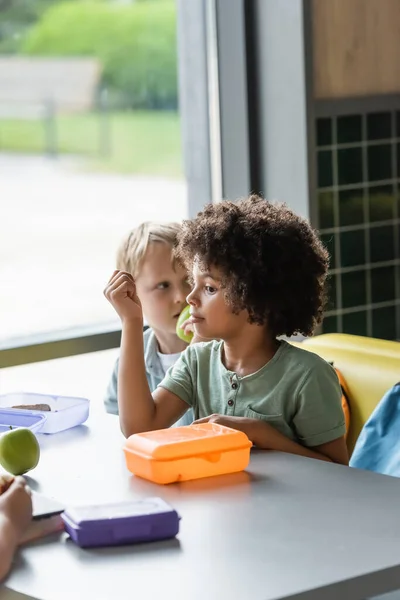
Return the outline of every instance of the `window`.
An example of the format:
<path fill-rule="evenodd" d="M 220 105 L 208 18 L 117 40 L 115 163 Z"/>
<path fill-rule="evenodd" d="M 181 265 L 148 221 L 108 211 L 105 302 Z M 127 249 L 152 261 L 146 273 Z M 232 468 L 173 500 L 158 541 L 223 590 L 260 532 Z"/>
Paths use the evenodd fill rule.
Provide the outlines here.
<path fill-rule="evenodd" d="M 183 173 L 177 90 L 176 9 L 174 0 L 127 2 L 112 0 L 86 3 L 44 0 L 28 3 L 17 0 L 0 14 L 0 190 L 2 207 L 0 225 L 0 339 L 114 320 L 114 313 L 102 295 L 102 289 L 113 269 L 116 250 L 123 234 L 144 220 L 180 220 L 187 215 L 186 188 Z"/>

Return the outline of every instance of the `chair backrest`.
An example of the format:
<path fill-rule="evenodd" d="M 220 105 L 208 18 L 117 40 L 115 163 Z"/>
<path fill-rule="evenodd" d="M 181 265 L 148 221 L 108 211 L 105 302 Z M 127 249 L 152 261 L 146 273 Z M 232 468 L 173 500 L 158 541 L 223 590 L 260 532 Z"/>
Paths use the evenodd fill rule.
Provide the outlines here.
<path fill-rule="evenodd" d="M 319 355 L 327 361 L 332 361 L 344 376 L 348 388 L 351 413 L 350 429 L 347 440 L 348 447 L 351 454 L 360 432 L 363 426 L 380 400 L 387 391 L 400 380 L 400 343 L 396 342 L 344 334 L 323 334 L 296 344 Z"/>

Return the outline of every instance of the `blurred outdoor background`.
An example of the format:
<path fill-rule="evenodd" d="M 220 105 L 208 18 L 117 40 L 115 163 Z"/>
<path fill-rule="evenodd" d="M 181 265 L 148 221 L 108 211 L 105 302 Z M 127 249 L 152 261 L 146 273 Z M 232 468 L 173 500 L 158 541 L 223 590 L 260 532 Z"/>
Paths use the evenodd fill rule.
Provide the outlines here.
<path fill-rule="evenodd" d="M 186 191 L 183 176 L 177 84 L 176 8 L 174 0 L 0 0 L 0 306 L 0 337 L 4 338 L 114 319 L 114 315 L 102 297 L 102 288 L 113 268 L 116 247 L 127 230 L 147 219 L 170 220 L 186 217 Z"/>

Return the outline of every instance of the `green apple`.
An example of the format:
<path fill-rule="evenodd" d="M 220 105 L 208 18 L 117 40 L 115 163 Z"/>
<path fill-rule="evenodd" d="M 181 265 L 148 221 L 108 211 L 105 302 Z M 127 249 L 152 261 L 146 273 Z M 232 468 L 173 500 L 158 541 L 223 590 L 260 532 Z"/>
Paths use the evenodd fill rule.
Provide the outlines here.
<path fill-rule="evenodd" d="M 24 428 L 17 428 L 4 433 L 0 437 L 0 463 L 5 470 L 14 475 L 21 475 L 35 468 L 39 462 L 40 454 L 40 448 L 37 439 L 30 429 Z"/>
<path fill-rule="evenodd" d="M 182 311 L 178 319 L 177 325 L 176 328 L 176 333 L 178 337 L 182 340 L 187 343 L 190 343 L 193 337 L 193 332 L 188 332 L 190 333 L 186 335 L 183 329 L 181 329 L 182 324 L 190 317 L 190 307 L 188 304 Z"/>

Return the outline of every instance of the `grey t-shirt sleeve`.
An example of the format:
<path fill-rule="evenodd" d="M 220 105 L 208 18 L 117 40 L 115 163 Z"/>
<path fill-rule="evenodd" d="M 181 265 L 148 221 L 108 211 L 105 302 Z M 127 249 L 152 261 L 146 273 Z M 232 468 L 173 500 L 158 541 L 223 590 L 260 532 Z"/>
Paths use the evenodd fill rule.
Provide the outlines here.
<path fill-rule="evenodd" d="M 104 400 L 104 403 L 107 413 L 118 415 L 119 412 L 118 407 L 117 389 L 118 387 L 118 373 L 119 359 L 117 359 L 114 366 L 110 381 L 109 382 Z"/>
<path fill-rule="evenodd" d="M 297 397 L 297 409 L 293 421 L 297 436 L 301 444 L 311 447 L 327 443 L 345 435 L 345 421 L 341 401 L 342 393 L 336 372 L 328 363 L 322 361 L 306 373 Z"/>
<path fill-rule="evenodd" d="M 190 406 L 194 407 L 194 395 L 193 372 L 192 373 L 194 354 L 193 349 L 189 346 L 181 355 L 175 364 L 167 372 L 159 387 L 162 387 L 173 393 Z"/>

